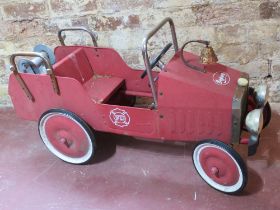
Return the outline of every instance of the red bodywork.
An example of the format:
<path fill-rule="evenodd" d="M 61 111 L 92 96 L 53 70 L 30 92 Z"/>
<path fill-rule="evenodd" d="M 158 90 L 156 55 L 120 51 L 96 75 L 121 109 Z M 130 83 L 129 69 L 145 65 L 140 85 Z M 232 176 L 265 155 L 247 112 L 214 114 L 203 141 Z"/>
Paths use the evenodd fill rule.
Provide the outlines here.
<path fill-rule="evenodd" d="M 232 133 L 232 102 L 240 72 L 220 64 L 205 65 L 206 73 L 202 73 L 186 67 L 181 60 L 178 51 L 160 73 L 154 72 L 154 76 L 159 76 L 156 86 L 158 98 L 158 107 L 155 109 L 135 107 L 122 103 L 127 97 L 136 96 L 153 97 L 148 82 L 148 78 L 140 79 L 141 71 L 130 69 L 115 50 L 108 48 L 104 48 L 77 46 L 60 46 L 55 49 L 56 62 L 53 66 L 60 90 L 60 95 L 54 93 L 49 75 L 19 73 L 36 100 L 33 102 L 28 99 L 12 73 L 9 80 L 9 93 L 11 97 L 16 111 L 19 116 L 26 119 L 37 121 L 44 112 L 53 108 L 60 108 L 68 110 L 76 114 L 90 125 L 95 130 L 151 139 L 186 141 L 197 141 L 207 139 L 216 139 L 230 144 Z M 228 85 L 217 85 L 214 81 L 215 72 L 223 72 L 228 74 L 230 78 Z M 185 56 L 196 65 L 200 65 L 198 56 L 185 52 Z"/>

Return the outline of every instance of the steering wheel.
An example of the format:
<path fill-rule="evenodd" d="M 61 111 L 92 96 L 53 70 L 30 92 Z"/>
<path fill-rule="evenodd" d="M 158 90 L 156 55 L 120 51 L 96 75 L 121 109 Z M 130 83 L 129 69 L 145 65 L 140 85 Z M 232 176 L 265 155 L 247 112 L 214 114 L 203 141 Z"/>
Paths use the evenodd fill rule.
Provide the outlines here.
<path fill-rule="evenodd" d="M 151 65 L 151 69 L 152 69 L 157 65 L 160 60 L 164 55 L 170 48 L 172 45 L 172 43 L 168 43 L 163 49 L 158 56 L 155 56 L 157 57 L 153 59 L 150 65 Z M 145 69 L 141 76 L 141 80 L 142 79 L 147 75 L 147 69 Z"/>

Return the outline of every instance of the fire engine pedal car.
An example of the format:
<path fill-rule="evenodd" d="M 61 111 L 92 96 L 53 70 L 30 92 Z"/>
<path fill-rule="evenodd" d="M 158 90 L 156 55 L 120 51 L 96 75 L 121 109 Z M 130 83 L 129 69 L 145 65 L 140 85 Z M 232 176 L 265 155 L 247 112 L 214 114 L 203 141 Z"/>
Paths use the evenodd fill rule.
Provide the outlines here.
<path fill-rule="evenodd" d="M 143 41 L 142 52 L 146 69 L 141 71 L 130 68 L 113 48 L 97 47 L 96 34 L 84 28 L 61 29 L 58 34 L 61 45 L 55 48 L 54 53 L 48 48 L 42 45 L 36 46 L 33 52 L 21 52 L 11 55 L 10 59 L 12 72 L 9 79 L 9 92 L 17 115 L 22 118 L 28 120 L 38 121 L 39 133 L 41 138 L 48 149 L 56 156 L 64 161 L 74 164 L 85 164 L 95 156 L 95 135 L 98 131 L 124 135 L 153 140 L 194 142 L 198 143 L 193 152 L 193 163 L 198 173 L 206 183 L 217 190 L 225 193 L 232 194 L 242 191 L 247 181 L 247 171 L 245 162 L 232 146 L 238 144 L 247 144 L 249 155 L 254 155 L 260 139 L 260 134 L 263 128 L 268 125 L 271 113 L 270 107 L 267 101 L 268 91 L 266 85 L 260 85 L 254 89 L 249 86 L 248 74 L 217 63 L 217 58 L 209 42 L 201 40 L 193 40 L 186 43 L 179 49 L 174 24 L 171 18 L 166 18 L 148 34 Z M 148 51 L 148 42 L 166 23 L 170 25 L 172 39 L 153 60 L 149 58 Z M 64 30 L 81 30 L 89 32 L 93 42 L 93 46 L 66 46 L 62 35 Z M 194 42 L 204 46 L 200 57 L 184 50 L 187 44 Z M 174 54 L 168 62 L 163 63 L 162 58 L 172 47 Z M 157 65 L 160 71 L 153 71 Z"/>

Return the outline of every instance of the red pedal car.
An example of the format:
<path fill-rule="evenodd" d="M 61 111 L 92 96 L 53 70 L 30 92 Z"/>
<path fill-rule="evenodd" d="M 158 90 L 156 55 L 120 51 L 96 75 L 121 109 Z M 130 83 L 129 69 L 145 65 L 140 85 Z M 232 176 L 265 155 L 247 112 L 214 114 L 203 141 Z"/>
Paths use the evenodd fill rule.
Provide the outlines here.
<path fill-rule="evenodd" d="M 144 38 L 142 50 L 146 71 L 137 71 L 129 67 L 114 49 L 101 47 L 97 47 L 96 35 L 88 30 L 94 42 L 94 47 L 82 46 L 65 46 L 61 30 L 58 35 L 62 45 L 55 48 L 54 55 L 46 48 L 38 46 L 33 53 L 16 53 L 11 56 L 11 74 L 9 80 L 9 92 L 17 115 L 24 119 L 38 121 L 39 131 L 41 138 L 49 150 L 60 159 L 73 164 L 82 164 L 87 162 L 95 155 L 95 132 L 99 131 L 157 140 L 198 142 L 193 152 L 193 163 L 198 173 L 209 185 L 218 190 L 230 194 L 239 192 L 245 187 L 247 180 L 247 171 L 245 163 L 232 146 L 236 144 L 247 144 L 250 155 L 254 154 L 258 145 L 262 129 L 269 123 L 271 112 L 267 101 L 268 93 L 266 86 L 262 85 L 255 89 L 248 87 L 248 75 L 239 71 L 217 63 L 217 57 L 207 41 L 199 40 L 187 42 L 182 48 L 178 47 L 175 29 L 172 19 L 166 18 Z M 150 61 L 147 48 L 149 39 L 167 23 L 169 23 L 173 42 L 166 45 L 156 58 Z M 201 61 L 198 56 L 184 51 L 185 46 L 192 42 L 197 42 L 206 46 L 202 53 Z M 160 60 L 172 46 L 174 53 L 170 61 L 165 64 Z M 157 66 L 162 71 L 151 71 Z M 73 30 L 87 30 L 83 28 L 74 28 Z M 31 61 L 23 57 L 34 57 Z"/>

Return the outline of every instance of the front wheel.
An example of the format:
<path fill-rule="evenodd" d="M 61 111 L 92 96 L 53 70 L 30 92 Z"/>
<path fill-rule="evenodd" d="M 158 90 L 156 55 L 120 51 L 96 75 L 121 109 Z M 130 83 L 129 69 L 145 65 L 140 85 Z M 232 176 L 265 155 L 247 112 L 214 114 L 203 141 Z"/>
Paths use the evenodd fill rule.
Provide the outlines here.
<path fill-rule="evenodd" d="M 89 127 L 83 120 L 73 113 L 65 110 L 59 109 L 53 109 L 44 113 L 41 117 L 39 121 L 39 133 L 42 140 L 49 150 L 51 152 L 56 156 L 66 162 L 74 164 L 83 164 L 87 162 L 92 158 L 94 154 L 95 144 L 94 145 L 95 139 L 92 131 Z"/>
<path fill-rule="evenodd" d="M 199 174 L 205 182 L 215 189 L 222 192 L 229 194 L 234 194 L 239 192 L 243 190 L 246 185 L 247 181 L 247 170 L 246 166 L 244 162 L 240 156 L 234 149 L 227 145 L 221 142 L 214 140 L 207 140 L 198 144 L 195 148 L 193 152 L 193 162 L 196 169 Z"/>

